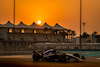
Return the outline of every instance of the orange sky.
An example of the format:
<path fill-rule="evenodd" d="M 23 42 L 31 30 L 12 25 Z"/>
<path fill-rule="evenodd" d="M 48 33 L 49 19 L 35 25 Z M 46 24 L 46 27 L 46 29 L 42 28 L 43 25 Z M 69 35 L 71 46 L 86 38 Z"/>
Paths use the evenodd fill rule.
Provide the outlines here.
<path fill-rule="evenodd" d="M 21 21 L 26 24 L 29 25 L 33 23 L 34 22 L 38 22 L 36 21 L 41 20 L 42 24 L 40 25 L 43 25 L 46 21 L 49 25 L 53 26 L 57 23 L 64 27 L 68 29 L 71 29 L 76 31 L 77 35 L 79 34 L 79 30 L 80 16 L 80 0 L 16 0 L 16 6 L 15 13 L 16 17 L 14 18 L 16 19 L 15 23 L 17 24 Z M 82 22 L 86 22 L 85 31 L 90 34 L 91 33 L 95 31 L 97 31 L 99 35 L 100 33 L 100 26 L 99 28 L 100 24 L 100 0 L 81 0 L 83 1 L 82 4 L 83 8 L 82 6 Z M 0 24 L 5 24 L 8 20 L 12 22 L 13 24 L 13 4 L 14 0 L 0 0 Z"/>

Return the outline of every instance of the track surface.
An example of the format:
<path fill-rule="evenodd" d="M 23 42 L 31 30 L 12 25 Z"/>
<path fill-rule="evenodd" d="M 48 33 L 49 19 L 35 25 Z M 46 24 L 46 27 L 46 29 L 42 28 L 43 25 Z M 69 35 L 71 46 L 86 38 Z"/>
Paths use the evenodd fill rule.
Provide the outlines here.
<path fill-rule="evenodd" d="M 33 61 L 31 55 L 18 55 L 16 56 L 0 56 L 0 67 L 100 67 L 100 59 L 88 59 L 82 62 L 73 62 L 67 63 L 53 62 L 41 62 L 43 61 L 35 62 Z"/>

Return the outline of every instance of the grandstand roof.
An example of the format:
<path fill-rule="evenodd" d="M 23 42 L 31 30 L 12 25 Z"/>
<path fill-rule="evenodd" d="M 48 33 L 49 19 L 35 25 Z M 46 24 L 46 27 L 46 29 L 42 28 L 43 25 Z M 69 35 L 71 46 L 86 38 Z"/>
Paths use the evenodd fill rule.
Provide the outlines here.
<path fill-rule="evenodd" d="M 34 29 L 38 28 L 42 28 L 42 27 L 36 24 L 35 23 L 34 21 L 29 27 L 30 28 L 36 28 Z"/>
<path fill-rule="evenodd" d="M 46 23 L 43 23 L 45 24 L 41 27 L 46 28 L 52 28 L 52 26 L 51 26 Z"/>
<path fill-rule="evenodd" d="M 0 23 L 0 27 L 3 27 L 2 23 L 1 25 Z"/>
<path fill-rule="evenodd" d="M 21 22 L 17 25 L 15 25 L 15 27 L 20 28 L 27 28 L 29 27 L 22 22 Z"/>
<path fill-rule="evenodd" d="M 4 27 L 13 27 L 14 26 L 9 20 L 6 24 L 2 25 Z"/>
<path fill-rule="evenodd" d="M 68 29 L 64 28 L 57 23 L 52 27 L 52 29 L 56 29 L 63 30 L 61 29 L 66 30 Z"/>
<path fill-rule="evenodd" d="M 29 28 L 40 29 L 49 28 L 62 30 L 67 30 L 67 29 L 61 26 L 57 23 L 53 26 L 53 27 L 47 24 L 48 23 L 43 23 L 45 24 L 41 26 L 37 25 L 34 21 L 30 26 L 28 26 L 22 22 L 21 22 L 17 25 L 15 25 L 15 27 L 18 28 Z M 15 24 L 13 24 L 9 21 L 5 24 L 4 25 L 0 24 L 0 27 L 13 27 L 14 25 Z"/>
<path fill-rule="evenodd" d="M 1 24 L 0 24 L 1 27 L 3 25 Z"/>

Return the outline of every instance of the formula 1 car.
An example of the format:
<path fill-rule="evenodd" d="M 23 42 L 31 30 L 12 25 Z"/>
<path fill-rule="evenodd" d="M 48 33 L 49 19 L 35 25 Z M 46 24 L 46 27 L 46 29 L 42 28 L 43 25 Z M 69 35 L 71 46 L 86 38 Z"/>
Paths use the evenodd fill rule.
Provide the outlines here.
<path fill-rule="evenodd" d="M 50 49 L 46 51 L 45 51 L 40 54 L 38 52 L 34 52 L 33 56 L 33 60 L 36 61 L 40 61 L 38 60 L 42 59 L 42 61 L 51 61 L 55 62 L 53 61 L 63 62 L 76 61 L 76 62 L 80 61 L 85 60 L 85 57 L 83 56 L 82 55 L 80 59 L 80 55 L 77 53 L 72 54 L 68 53 L 63 53 L 59 51 L 57 51 L 54 49 Z"/>

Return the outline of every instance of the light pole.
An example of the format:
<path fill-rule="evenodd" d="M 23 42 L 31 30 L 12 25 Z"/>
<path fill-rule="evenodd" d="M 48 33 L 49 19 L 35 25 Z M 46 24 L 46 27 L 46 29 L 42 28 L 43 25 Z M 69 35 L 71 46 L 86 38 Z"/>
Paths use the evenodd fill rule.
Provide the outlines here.
<path fill-rule="evenodd" d="M 85 27 L 86 23 L 84 21 L 83 26 L 83 34 L 85 31 Z"/>
<path fill-rule="evenodd" d="M 13 21 L 13 43 L 15 39 L 15 0 L 14 1 L 14 10 Z"/>
<path fill-rule="evenodd" d="M 15 50 L 15 0 L 14 1 L 14 10 L 13 21 L 13 47 L 14 49 L 12 50 Z"/>
<path fill-rule="evenodd" d="M 14 12 L 13 23 L 14 24 L 13 27 L 13 43 L 15 40 L 15 0 L 14 1 Z"/>
<path fill-rule="evenodd" d="M 81 48 L 81 27 L 82 17 L 81 19 L 82 15 L 81 12 L 82 14 L 82 0 L 80 0 L 80 50 Z"/>

